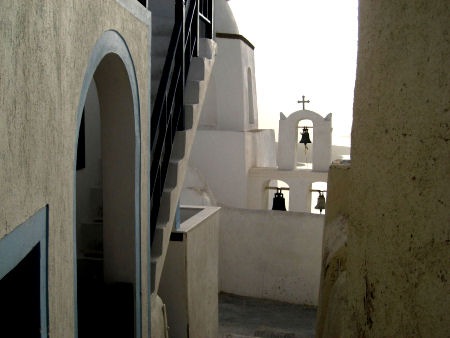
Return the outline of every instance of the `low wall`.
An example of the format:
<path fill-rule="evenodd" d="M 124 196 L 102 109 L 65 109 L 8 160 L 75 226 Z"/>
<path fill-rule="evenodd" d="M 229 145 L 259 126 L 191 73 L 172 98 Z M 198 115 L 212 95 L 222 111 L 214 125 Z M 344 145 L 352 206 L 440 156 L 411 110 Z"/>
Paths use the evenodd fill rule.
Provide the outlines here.
<path fill-rule="evenodd" d="M 220 291 L 234 294 L 317 306 L 318 300 L 320 278 L 324 216 L 306 213 L 260 210 L 236 209 L 222 207 L 220 215 L 219 251 L 219 287 Z"/>
<path fill-rule="evenodd" d="M 180 216 L 181 220 L 180 228 L 172 232 L 172 234 L 160 283 L 159 295 L 166 305 L 170 337 L 217 337 L 218 327 L 218 227 L 219 207 L 198 207 L 190 206 L 181 208 Z"/>

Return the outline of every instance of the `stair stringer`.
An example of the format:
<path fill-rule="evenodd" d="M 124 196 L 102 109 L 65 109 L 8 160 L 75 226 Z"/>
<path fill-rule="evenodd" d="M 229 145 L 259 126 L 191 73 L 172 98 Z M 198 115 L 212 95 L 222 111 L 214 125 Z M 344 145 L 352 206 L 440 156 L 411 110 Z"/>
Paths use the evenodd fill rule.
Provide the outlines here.
<path fill-rule="evenodd" d="M 185 89 L 184 101 L 184 105 L 186 116 L 186 130 L 182 131 L 177 131 L 170 159 L 168 173 L 166 179 L 154 237 L 152 242 L 151 257 L 151 279 L 152 293 L 157 294 L 166 255 L 174 222 L 175 216 L 189 161 L 190 154 L 204 102 L 206 93 L 215 59 L 217 44 L 212 40 L 211 39 L 200 39 L 200 56 L 193 58 L 190 69 Z"/>

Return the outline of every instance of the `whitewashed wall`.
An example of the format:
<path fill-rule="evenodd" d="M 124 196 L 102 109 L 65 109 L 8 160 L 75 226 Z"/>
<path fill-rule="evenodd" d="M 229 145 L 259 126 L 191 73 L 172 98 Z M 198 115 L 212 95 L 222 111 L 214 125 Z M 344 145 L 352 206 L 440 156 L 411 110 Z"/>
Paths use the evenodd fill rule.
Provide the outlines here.
<path fill-rule="evenodd" d="M 219 252 L 219 287 L 221 291 L 241 295 L 316 306 L 318 302 L 322 249 L 322 239 L 324 216 L 305 213 L 222 208 L 220 219 Z"/>
<path fill-rule="evenodd" d="M 247 207 L 251 209 L 266 209 L 269 201 L 269 191 L 265 189 L 268 187 L 271 180 L 279 180 L 285 182 L 289 187 L 289 210 L 297 212 L 310 212 L 312 194 L 311 190 L 313 182 L 327 182 L 328 173 L 308 170 L 279 170 L 276 168 L 253 168 L 249 170 L 248 179 Z"/>
<path fill-rule="evenodd" d="M 200 128 L 211 129 L 241 131 L 253 130 L 258 128 L 258 115 L 254 58 L 254 53 L 253 49 L 241 40 L 237 39 L 221 38 L 216 38 L 218 46 L 218 50 L 216 62 L 213 71 L 211 81 L 211 87 L 208 89 L 202 114 L 200 121 Z M 250 120 L 249 114 L 253 116 Z"/>
<path fill-rule="evenodd" d="M 248 173 L 253 166 L 275 166 L 275 147 L 273 130 L 261 130 L 248 132 L 207 130 L 198 130 L 190 156 L 190 166 L 195 169 L 204 181 L 198 188 L 202 190 L 204 184 L 211 190 L 218 204 L 233 207 L 247 207 L 247 195 Z M 195 205 L 198 199 L 194 196 L 190 199 L 184 198 L 183 203 Z M 191 186 L 185 184 L 185 190 Z"/>

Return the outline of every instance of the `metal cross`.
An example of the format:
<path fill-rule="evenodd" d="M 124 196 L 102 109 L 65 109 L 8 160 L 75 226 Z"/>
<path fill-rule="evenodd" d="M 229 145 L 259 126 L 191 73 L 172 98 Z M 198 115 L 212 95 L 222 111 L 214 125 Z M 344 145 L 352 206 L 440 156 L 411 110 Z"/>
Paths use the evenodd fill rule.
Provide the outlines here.
<path fill-rule="evenodd" d="M 310 102 L 309 100 L 305 100 L 305 96 L 302 96 L 302 100 L 300 101 L 298 101 L 298 103 L 302 103 L 303 107 L 303 110 L 305 110 L 305 103 L 310 103 Z"/>

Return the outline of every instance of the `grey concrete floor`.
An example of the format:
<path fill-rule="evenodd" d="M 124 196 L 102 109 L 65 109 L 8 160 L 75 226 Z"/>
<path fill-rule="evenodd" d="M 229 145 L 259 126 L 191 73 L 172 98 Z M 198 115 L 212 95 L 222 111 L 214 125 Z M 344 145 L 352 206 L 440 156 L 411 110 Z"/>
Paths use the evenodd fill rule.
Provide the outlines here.
<path fill-rule="evenodd" d="M 275 338 L 306 338 L 314 337 L 315 331 L 316 308 L 306 306 L 239 296 L 221 293 L 219 296 L 219 338 L 242 338 L 246 337 Z"/>

